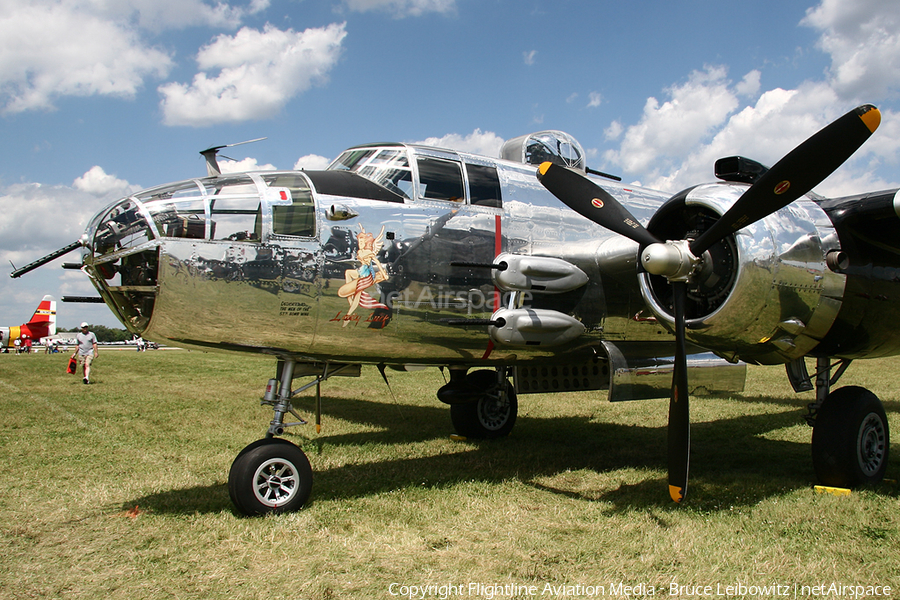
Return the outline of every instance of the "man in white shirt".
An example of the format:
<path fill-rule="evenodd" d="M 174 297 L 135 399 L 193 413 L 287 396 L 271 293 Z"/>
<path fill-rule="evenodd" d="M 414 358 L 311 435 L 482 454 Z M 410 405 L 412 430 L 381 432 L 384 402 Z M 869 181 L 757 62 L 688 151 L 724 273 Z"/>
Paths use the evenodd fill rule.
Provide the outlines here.
<path fill-rule="evenodd" d="M 83 384 L 90 384 L 90 379 L 91 364 L 98 354 L 96 335 L 88 330 L 89 324 L 84 321 L 81 325 L 81 331 L 76 336 L 77 351 L 76 351 L 78 363 L 83 369 Z"/>

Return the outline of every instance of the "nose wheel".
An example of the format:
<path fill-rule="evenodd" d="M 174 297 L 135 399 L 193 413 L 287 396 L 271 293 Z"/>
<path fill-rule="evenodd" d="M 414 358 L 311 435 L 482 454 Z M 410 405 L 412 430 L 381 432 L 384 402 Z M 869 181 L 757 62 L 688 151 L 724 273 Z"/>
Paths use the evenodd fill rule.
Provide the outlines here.
<path fill-rule="evenodd" d="M 238 511 L 249 516 L 294 511 L 300 509 L 307 501 L 311 493 L 312 483 L 312 470 L 308 458 L 298 446 L 284 439 L 274 436 L 283 434 L 286 428 L 307 423 L 294 410 L 291 399 L 298 394 L 315 386 L 315 403 L 317 432 L 320 420 L 321 408 L 320 384 L 330 378 L 343 372 L 353 372 L 352 365 L 322 365 L 322 372 L 311 381 L 292 391 L 296 363 L 295 359 L 279 359 L 276 371 L 277 378 L 269 380 L 260 404 L 272 406 L 274 415 L 265 438 L 252 443 L 243 449 L 235 459 L 229 472 L 228 487 L 231 499 Z M 284 417 L 289 414 L 297 418 L 297 422 L 285 422 Z"/>
<path fill-rule="evenodd" d="M 229 474 L 228 485 L 230 497 L 238 510 L 245 515 L 252 516 L 297 510 L 303 506 L 310 496 L 312 485 L 312 471 L 309 461 L 301 449 L 289 441 L 279 438 L 265 438 L 247 446 L 238 456 L 233 463 Z"/>

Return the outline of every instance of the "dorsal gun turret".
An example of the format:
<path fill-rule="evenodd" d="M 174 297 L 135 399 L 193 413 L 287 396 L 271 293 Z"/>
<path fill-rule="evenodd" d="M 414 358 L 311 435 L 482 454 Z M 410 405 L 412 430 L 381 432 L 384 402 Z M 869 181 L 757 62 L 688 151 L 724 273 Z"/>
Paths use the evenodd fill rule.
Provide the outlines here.
<path fill-rule="evenodd" d="M 554 130 L 548 130 L 520 136 L 509 140 L 503 144 L 499 156 L 504 159 L 527 164 L 539 165 L 548 161 L 552 163 L 585 171 L 585 155 L 583 147 L 575 138 L 565 132 Z"/>

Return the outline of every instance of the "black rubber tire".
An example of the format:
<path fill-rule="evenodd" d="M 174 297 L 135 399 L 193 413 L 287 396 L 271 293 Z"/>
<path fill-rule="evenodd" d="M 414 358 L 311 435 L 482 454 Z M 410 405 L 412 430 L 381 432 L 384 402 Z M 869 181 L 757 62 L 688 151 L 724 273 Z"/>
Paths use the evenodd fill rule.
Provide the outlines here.
<path fill-rule="evenodd" d="M 287 440 L 280 438 L 263 438 L 253 442 L 242 449 L 233 462 L 232 469 L 234 468 L 234 463 L 246 453 L 256 448 L 264 445 L 273 443 L 278 444 L 283 444 L 294 445 Z M 234 485 L 234 479 L 229 473 L 228 487 L 229 495 L 233 503 L 237 506 L 238 502 L 235 492 Z"/>
<path fill-rule="evenodd" d="M 480 370 L 469 373 L 466 377 L 466 383 L 486 391 L 474 402 L 450 405 L 451 420 L 457 433 L 468 438 L 479 439 L 495 439 L 508 436 L 514 427 L 517 416 L 517 397 L 512 385 L 508 381 L 504 381 L 502 390 L 498 388 L 496 371 Z"/>
<path fill-rule="evenodd" d="M 846 386 L 830 393 L 817 413 L 812 438 L 812 454 L 814 468 L 818 479 L 824 486 L 851 488 L 877 484 L 883 479 L 886 471 L 890 444 L 888 422 L 881 401 L 870 391 L 858 386 Z"/>
<path fill-rule="evenodd" d="M 239 512 L 251 516 L 294 511 L 300 509 L 309 498 L 312 486 L 312 469 L 306 456 L 300 448 L 288 441 L 280 438 L 266 438 L 250 444 L 240 453 L 233 463 L 229 474 L 228 487 L 231 498 Z"/>

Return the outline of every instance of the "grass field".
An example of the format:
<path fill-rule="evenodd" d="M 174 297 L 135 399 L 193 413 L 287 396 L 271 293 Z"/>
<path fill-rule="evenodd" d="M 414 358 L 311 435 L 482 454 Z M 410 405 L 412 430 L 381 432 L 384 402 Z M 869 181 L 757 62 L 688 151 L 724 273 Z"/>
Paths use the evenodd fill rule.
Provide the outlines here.
<path fill-rule="evenodd" d="M 257 402 L 275 366 L 271 358 L 179 351 L 101 352 L 90 387 L 65 372 L 65 355 L 0 356 L 0 460 L 0 598 L 200 599 L 457 598 L 815 597 L 819 598 L 884 597 L 884 585 L 900 591 L 900 487 L 893 481 L 843 497 L 816 493 L 809 449 L 810 430 L 800 418 L 812 394 L 793 394 L 780 367 L 750 368 L 747 390 L 736 398 L 692 398 L 693 446 L 689 499 L 680 507 L 670 503 L 665 482 L 666 400 L 611 404 L 595 393 L 521 396 L 519 423 L 508 439 L 491 443 L 453 442 L 448 410 L 433 395 L 443 380 L 439 370 L 389 374 L 393 398 L 375 368 L 364 368 L 361 379 L 335 378 L 323 385 L 323 430 L 295 428 L 286 436 L 304 447 L 315 472 L 312 500 L 300 513 L 247 519 L 234 513 L 226 486 L 229 465 L 242 447 L 264 434 L 272 413 Z M 900 436 L 900 359 L 855 362 L 841 382 L 867 386 L 884 401 L 892 430 Z M 900 450 L 894 443 L 887 478 L 900 478 Z M 297 404 L 308 415 L 313 407 L 308 398 Z"/>

